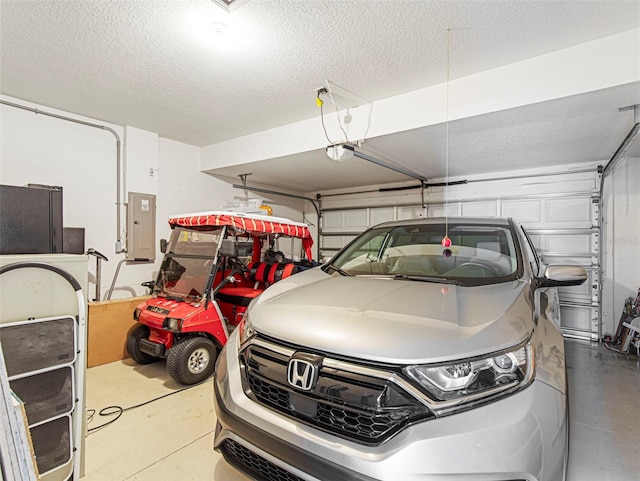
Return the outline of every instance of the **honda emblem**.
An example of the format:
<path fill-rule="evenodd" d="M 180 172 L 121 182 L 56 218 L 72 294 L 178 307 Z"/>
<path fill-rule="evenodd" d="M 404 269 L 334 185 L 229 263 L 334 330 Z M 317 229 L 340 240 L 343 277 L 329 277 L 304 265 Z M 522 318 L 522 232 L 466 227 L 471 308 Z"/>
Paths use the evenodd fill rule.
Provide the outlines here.
<path fill-rule="evenodd" d="M 290 385 L 301 390 L 307 391 L 311 390 L 314 386 L 317 376 L 318 367 L 312 363 L 306 360 L 297 358 L 293 358 L 289 361 L 288 368 L 288 381 Z"/>

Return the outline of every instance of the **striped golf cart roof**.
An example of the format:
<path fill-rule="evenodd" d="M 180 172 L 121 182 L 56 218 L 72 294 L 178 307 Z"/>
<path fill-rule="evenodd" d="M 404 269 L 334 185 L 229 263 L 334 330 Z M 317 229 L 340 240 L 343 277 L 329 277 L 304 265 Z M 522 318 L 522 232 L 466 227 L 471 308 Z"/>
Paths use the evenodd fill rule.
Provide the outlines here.
<path fill-rule="evenodd" d="M 228 226 L 247 232 L 252 235 L 271 234 L 278 234 L 302 239 L 303 246 L 308 259 L 313 259 L 311 249 L 313 242 L 310 232 L 306 224 L 292 221 L 284 218 L 253 214 L 217 211 L 175 215 L 170 217 L 169 224 L 185 227 Z"/>

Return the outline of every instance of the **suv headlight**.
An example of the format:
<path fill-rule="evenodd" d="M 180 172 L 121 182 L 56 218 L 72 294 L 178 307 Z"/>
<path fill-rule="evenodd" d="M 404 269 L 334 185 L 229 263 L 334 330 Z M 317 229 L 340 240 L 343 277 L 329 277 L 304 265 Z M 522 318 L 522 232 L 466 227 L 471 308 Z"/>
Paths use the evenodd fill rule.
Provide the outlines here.
<path fill-rule="evenodd" d="M 433 365 L 414 365 L 405 367 L 403 371 L 436 405 L 436 413 L 443 414 L 462 405 L 466 408 L 505 396 L 529 385 L 534 377 L 535 372 L 533 344 L 529 341 L 514 348 L 490 354 L 486 356 L 472 358 L 450 363 Z"/>
<path fill-rule="evenodd" d="M 238 327 L 239 335 L 240 346 L 242 346 L 253 337 L 255 336 L 256 332 L 253 326 L 247 313 L 246 312 L 243 318 Z"/>

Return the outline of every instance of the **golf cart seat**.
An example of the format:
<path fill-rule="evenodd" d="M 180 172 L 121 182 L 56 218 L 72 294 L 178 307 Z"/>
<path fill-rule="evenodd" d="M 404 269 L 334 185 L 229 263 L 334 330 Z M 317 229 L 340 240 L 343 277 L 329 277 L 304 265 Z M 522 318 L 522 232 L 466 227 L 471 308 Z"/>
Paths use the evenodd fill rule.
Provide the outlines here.
<path fill-rule="evenodd" d="M 262 262 L 257 262 L 249 265 L 249 279 L 255 282 L 254 288 L 248 287 L 229 285 L 224 287 L 217 293 L 216 298 L 219 301 L 240 306 L 248 306 L 251 301 L 263 292 L 266 287 L 299 271 L 299 267 L 291 263 L 285 264 L 283 263 L 269 264 Z"/>
<path fill-rule="evenodd" d="M 252 300 L 263 292 L 263 290 L 249 287 L 241 287 L 229 286 L 221 289 L 215 296 L 218 301 L 245 307 L 249 305 Z"/>

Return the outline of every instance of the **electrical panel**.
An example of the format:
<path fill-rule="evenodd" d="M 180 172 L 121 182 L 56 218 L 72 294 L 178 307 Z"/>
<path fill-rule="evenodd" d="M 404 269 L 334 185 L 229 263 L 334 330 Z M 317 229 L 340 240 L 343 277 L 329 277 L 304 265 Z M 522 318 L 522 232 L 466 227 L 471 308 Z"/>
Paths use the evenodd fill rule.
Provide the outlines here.
<path fill-rule="evenodd" d="M 127 221 L 127 254 L 126 259 L 132 261 L 139 261 L 146 260 L 151 261 L 155 260 L 156 238 L 156 196 L 152 194 L 146 194 L 129 192 L 128 196 Z"/>

